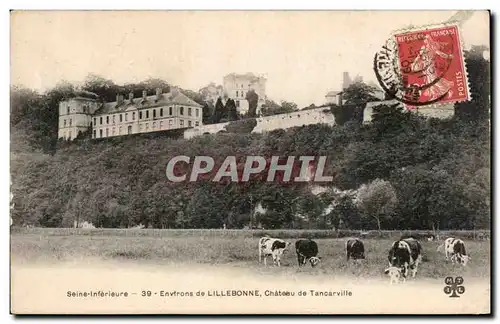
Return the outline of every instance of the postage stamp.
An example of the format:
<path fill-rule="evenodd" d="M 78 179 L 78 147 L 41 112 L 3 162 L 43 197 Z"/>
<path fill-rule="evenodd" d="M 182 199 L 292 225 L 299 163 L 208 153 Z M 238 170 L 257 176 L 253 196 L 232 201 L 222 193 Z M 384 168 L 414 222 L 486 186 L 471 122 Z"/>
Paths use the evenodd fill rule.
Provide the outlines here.
<path fill-rule="evenodd" d="M 390 61 L 392 65 L 386 73 L 391 77 L 378 79 L 384 89 L 395 98 L 403 102 L 407 109 L 413 109 L 419 106 L 445 104 L 471 100 L 460 32 L 458 24 L 444 24 L 439 26 L 430 27 L 414 28 L 408 31 L 396 32 L 388 41 L 376 59 L 375 68 L 376 74 L 380 74 L 383 69 L 388 63 L 383 61 Z"/>

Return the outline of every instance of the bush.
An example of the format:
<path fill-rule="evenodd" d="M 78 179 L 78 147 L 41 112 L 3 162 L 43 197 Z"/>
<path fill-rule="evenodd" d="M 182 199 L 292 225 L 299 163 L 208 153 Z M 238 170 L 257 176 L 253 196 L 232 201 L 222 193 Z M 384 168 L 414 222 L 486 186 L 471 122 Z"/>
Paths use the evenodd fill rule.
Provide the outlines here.
<path fill-rule="evenodd" d="M 251 133 L 257 124 L 257 122 L 255 118 L 250 118 L 246 119 L 235 121 L 230 122 L 225 128 L 228 132 L 233 133 L 246 134 Z"/>

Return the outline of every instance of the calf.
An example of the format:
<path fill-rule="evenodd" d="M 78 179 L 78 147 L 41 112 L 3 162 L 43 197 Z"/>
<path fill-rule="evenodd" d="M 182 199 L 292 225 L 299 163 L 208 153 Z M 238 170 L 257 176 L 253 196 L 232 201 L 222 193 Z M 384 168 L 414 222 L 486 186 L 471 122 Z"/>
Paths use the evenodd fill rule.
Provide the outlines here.
<path fill-rule="evenodd" d="M 388 275 L 390 279 L 390 283 L 391 285 L 394 283 L 404 283 L 405 281 L 405 277 L 403 276 L 401 268 L 395 267 L 390 267 L 386 269 L 385 269 L 384 273 Z"/>
<path fill-rule="evenodd" d="M 461 263 L 465 267 L 471 257 L 466 254 L 465 244 L 463 240 L 450 237 L 445 240 L 444 246 L 445 257 L 447 261 L 450 255 L 452 263 Z"/>
<path fill-rule="evenodd" d="M 285 251 L 292 243 L 276 238 L 267 237 L 263 237 L 259 239 L 259 262 L 262 262 L 262 256 L 264 259 L 264 263 L 267 267 L 267 257 L 272 256 L 274 265 L 281 266 L 281 256 Z"/>
<path fill-rule="evenodd" d="M 318 257 L 318 247 L 317 243 L 309 239 L 303 239 L 296 241 L 295 245 L 298 261 L 299 267 L 304 266 L 308 260 L 313 268 L 321 261 L 321 257 Z"/>
<path fill-rule="evenodd" d="M 364 245 L 362 241 L 357 238 L 352 238 L 347 240 L 345 245 L 347 261 L 351 258 L 354 260 L 363 259 L 365 259 L 364 250 Z"/>
<path fill-rule="evenodd" d="M 415 278 L 419 265 L 422 261 L 422 247 L 419 241 L 413 238 L 406 238 L 398 241 L 394 241 L 389 251 L 388 259 L 390 267 L 399 267 L 402 271 L 402 275 L 405 279 L 408 275 L 408 269 L 412 269 L 412 277 Z"/>

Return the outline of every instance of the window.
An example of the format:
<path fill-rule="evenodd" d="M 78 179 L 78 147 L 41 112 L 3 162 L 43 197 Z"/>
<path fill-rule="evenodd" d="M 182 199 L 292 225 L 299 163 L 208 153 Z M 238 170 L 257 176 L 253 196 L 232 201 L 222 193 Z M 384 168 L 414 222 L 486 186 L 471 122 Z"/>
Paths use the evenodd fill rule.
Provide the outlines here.
<path fill-rule="evenodd" d="M 163 127 L 163 121 L 160 121 L 160 129 L 164 128 Z"/>
<path fill-rule="evenodd" d="M 163 108 L 161 108 L 160 111 L 160 117 L 163 117 Z"/>
<path fill-rule="evenodd" d="M 144 125 L 142 124 L 140 124 L 140 130 L 142 131 L 144 127 Z"/>
<path fill-rule="evenodd" d="M 122 133 L 122 126 L 120 126 L 119 129 L 119 135 L 123 134 Z"/>
<path fill-rule="evenodd" d="M 156 127 L 156 122 L 153 122 L 153 129 L 157 128 Z"/>
<path fill-rule="evenodd" d="M 236 107 L 240 107 L 240 102 L 238 99 L 236 102 Z"/>
<path fill-rule="evenodd" d="M 112 130 L 112 134 L 114 137 L 115 133 L 115 127 L 113 127 Z"/>
<path fill-rule="evenodd" d="M 146 110 L 146 117 L 148 120 L 149 116 L 149 110 Z"/>
<path fill-rule="evenodd" d="M 104 130 L 100 129 L 100 136 L 102 139 L 103 135 L 103 131 Z"/>
<path fill-rule="evenodd" d="M 146 123 L 146 130 L 149 130 L 149 123 Z"/>
<path fill-rule="evenodd" d="M 104 118 L 100 117 L 100 125 L 104 124 L 103 123 L 103 119 Z"/>
<path fill-rule="evenodd" d="M 139 118 L 141 121 L 142 117 L 142 111 L 140 111 L 139 114 Z"/>
<path fill-rule="evenodd" d="M 96 125 L 96 118 L 93 118 L 93 124 Z"/>
<path fill-rule="evenodd" d="M 199 109 L 195 109 L 196 118 L 197 117 L 199 117 Z"/>
<path fill-rule="evenodd" d="M 120 118 L 119 117 L 120 124 L 123 120 L 123 116 L 121 113 L 119 116 Z"/>
<path fill-rule="evenodd" d="M 115 114 L 114 116 L 113 114 L 112 119 L 113 124 L 115 124 Z"/>
<path fill-rule="evenodd" d="M 184 115 L 184 107 L 180 107 L 180 115 Z"/>
<path fill-rule="evenodd" d="M 96 138 L 96 131 L 94 128 L 93 133 L 93 138 Z"/>
<path fill-rule="evenodd" d="M 197 120 L 195 123 L 195 126 L 199 126 L 199 122 Z"/>
<path fill-rule="evenodd" d="M 242 91 L 242 98 L 246 97 L 245 96 L 244 91 Z"/>
<path fill-rule="evenodd" d="M 180 122 L 180 126 L 183 126 L 184 124 L 184 120 L 181 119 Z"/>
<path fill-rule="evenodd" d="M 173 124 L 173 120 L 169 120 L 169 125 L 172 125 Z"/>
<path fill-rule="evenodd" d="M 239 93 L 237 89 L 236 93 L 236 97 L 238 97 Z"/>
<path fill-rule="evenodd" d="M 125 116 L 125 121 L 129 120 L 128 119 L 128 113 L 126 113 Z"/>
<path fill-rule="evenodd" d="M 132 115 L 132 120 L 135 120 L 135 112 L 133 112 Z"/>
<path fill-rule="evenodd" d="M 106 116 L 106 124 L 109 124 L 109 116 Z"/>
<path fill-rule="evenodd" d="M 64 127 L 66 127 L 66 119 L 64 119 Z"/>
<path fill-rule="evenodd" d="M 70 117 L 69 122 L 69 126 L 73 125 L 72 124 L 72 120 Z"/>
<path fill-rule="evenodd" d="M 67 110 L 67 114 L 70 114 L 70 108 L 68 104 Z"/>
<path fill-rule="evenodd" d="M 243 88 L 243 84 L 241 84 L 241 88 Z"/>
<path fill-rule="evenodd" d="M 191 127 L 192 125 L 192 121 L 189 120 L 188 122 L 188 126 Z"/>
<path fill-rule="evenodd" d="M 109 130 L 110 129 L 106 128 L 106 137 L 110 136 L 109 135 Z"/>
<path fill-rule="evenodd" d="M 170 116 L 173 115 L 172 107 L 169 107 L 169 114 Z"/>
<path fill-rule="evenodd" d="M 153 118 L 156 118 L 156 111 L 157 110 L 153 109 Z"/>
<path fill-rule="evenodd" d="M 188 116 L 192 116 L 192 108 L 189 107 L 188 110 Z"/>
<path fill-rule="evenodd" d="M 128 134 L 132 134 L 132 126 L 129 125 L 128 128 Z"/>
<path fill-rule="evenodd" d="M 68 133 L 68 139 L 69 139 L 73 138 L 71 137 L 72 135 L 70 130 Z"/>

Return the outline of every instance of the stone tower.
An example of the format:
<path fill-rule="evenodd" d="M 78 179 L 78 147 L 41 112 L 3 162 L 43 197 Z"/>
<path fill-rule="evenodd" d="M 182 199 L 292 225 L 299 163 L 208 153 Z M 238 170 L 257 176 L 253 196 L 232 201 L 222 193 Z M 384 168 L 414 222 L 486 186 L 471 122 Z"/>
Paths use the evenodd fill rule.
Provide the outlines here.
<path fill-rule="evenodd" d="M 66 140 L 72 140 L 76 138 L 79 133 L 87 131 L 92 125 L 92 120 L 91 116 L 99 109 L 100 105 L 97 95 L 89 92 L 78 92 L 75 96 L 59 103 L 59 125 L 58 138 L 62 138 Z"/>

